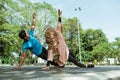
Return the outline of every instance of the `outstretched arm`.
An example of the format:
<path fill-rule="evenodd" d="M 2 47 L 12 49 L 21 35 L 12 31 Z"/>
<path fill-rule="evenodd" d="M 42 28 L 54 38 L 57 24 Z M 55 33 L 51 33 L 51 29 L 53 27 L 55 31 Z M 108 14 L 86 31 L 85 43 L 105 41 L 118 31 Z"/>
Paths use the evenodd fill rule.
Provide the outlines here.
<path fill-rule="evenodd" d="M 57 29 L 61 31 L 59 32 L 62 32 L 62 23 L 61 16 L 62 12 L 59 8 L 58 10 L 58 22 Z"/>
<path fill-rule="evenodd" d="M 36 13 L 34 11 L 33 16 L 33 20 L 31 25 L 31 29 L 34 30 L 35 29 L 35 25 L 36 17 Z"/>
<path fill-rule="evenodd" d="M 17 69 L 21 69 L 22 65 L 23 64 L 26 57 L 26 53 L 24 51 L 21 55 L 20 61 L 18 67 L 17 65 Z"/>

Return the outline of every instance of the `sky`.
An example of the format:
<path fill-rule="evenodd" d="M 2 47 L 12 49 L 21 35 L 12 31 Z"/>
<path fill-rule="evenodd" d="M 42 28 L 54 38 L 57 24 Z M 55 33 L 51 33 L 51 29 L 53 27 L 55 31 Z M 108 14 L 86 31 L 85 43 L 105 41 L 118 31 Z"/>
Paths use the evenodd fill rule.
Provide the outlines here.
<path fill-rule="evenodd" d="M 80 21 L 81 25 L 81 27 L 85 30 L 89 28 L 94 29 L 101 29 L 105 34 L 109 41 L 110 42 L 115 41 L 116 36 L 117 37 L 120 37 L 120 0 L 33 0 L 36 2 L 46 2 L 50 4 L 57 10 L 57 9 L 61 9 L 62 11 L 62 15 L 67 18 L 78 17 Z M 79 6 L 81 10 L 80 11 L 78 10 L 76 11 L 74 10 L 79 8 Z"/>

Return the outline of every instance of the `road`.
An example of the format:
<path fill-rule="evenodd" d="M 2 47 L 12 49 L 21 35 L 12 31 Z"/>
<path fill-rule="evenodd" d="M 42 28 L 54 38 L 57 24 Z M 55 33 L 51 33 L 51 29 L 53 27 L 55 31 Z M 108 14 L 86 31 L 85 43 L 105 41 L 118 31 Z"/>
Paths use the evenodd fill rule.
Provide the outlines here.
<path fill-rule="evenodd" d="M 42 69 L 44 67 L 36 66 L 22 66 L 24 67 L 20 70 L 18 70 L 12 69 L 15 67 L 11 66 L 0 66 L 0 80 L 120 80 L 120 66 L 97 66 L 93 68 L 79 68 L 75 66 L 69 67 L 71 66 L 68 66 L 64 68 L 61 69 L 53 67 L 48 71 L 46 71 Z"/>

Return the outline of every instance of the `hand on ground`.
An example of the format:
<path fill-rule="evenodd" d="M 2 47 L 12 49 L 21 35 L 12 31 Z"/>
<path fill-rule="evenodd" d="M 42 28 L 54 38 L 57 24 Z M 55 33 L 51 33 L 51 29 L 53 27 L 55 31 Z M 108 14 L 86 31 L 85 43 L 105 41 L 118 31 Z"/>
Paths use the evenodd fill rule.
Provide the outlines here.
<path fill-rule="evenodd" d="M 18 66 L 13 68 L 16 70 L 20 70 L 21 68 L 21 66 L 19 64 Z"/>
<path fill-rule="evenodd" d="M 42 68 L 42 70 L 49 70 L 49 67 L 44 67 L 46 68 Z"/>

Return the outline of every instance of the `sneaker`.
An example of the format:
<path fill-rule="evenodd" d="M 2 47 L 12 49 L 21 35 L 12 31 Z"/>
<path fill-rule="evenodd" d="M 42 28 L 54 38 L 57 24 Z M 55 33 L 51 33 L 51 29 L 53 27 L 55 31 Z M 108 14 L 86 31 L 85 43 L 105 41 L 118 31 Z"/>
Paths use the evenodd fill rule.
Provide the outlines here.
<path fill-rule="evenodd" d="M 86 65 L 82 64 L 83 63 L 78 63 L 78 65 L 77 66 L 81 68 L 86 68 Z"/>

